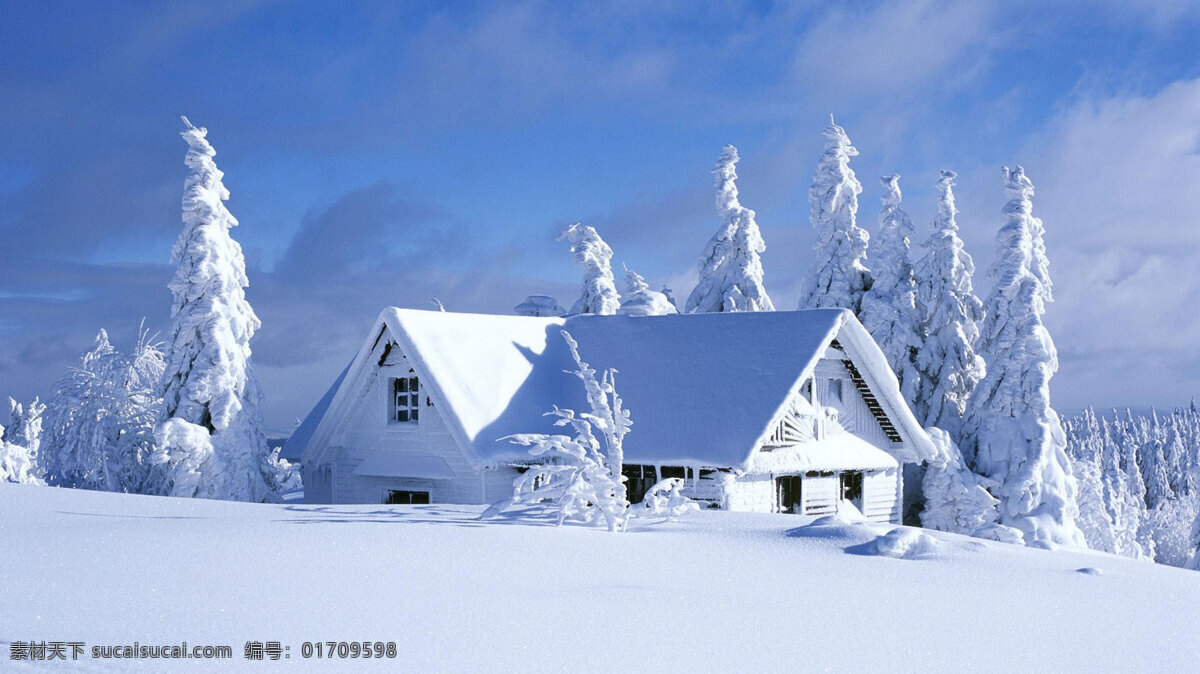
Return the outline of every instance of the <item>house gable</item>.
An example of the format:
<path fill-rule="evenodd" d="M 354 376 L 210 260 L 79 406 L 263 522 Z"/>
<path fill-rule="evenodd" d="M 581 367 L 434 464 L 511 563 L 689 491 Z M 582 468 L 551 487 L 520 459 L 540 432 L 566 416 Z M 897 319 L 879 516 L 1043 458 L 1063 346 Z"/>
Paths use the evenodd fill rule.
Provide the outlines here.
<path fill-rule="evenodd" d="M 847 320 L 823 350 L 821 358 L 805 373 L 777 414 L 769 433 L 761 441 L 747 465 L 764 463 L 755 459 L 765 452 L 828 439 L 839 433 L 850 433 L 903 462 L 920 461 L 932 455 L 929 441 L 900 396 L 898 385 L 890 369 L 880 370 L 882 355 L 869 336 L 855 333 L 865 331 L 857 321 Z M 874 350 L 863 353 L 864 345 Z"/>
<path fill-rule="evenodd" d="M 419 370 L 420 365 L 409 359 L 392 329 L 385 324 L 379 326 L 369 347 L 364 349 L 343 375 L 343 381 L 312 437 L 305 452 L 305 461 L 314 465 L 333 459 L 332 454 L 350 448 L 367 451 L 403 451 L 407 448 L 410 453 L 429 451 L 438 456 L 452 451 L 451 462 L 457 465 L 473 464 L 459 443 L 449 438 L 451 431 L 431 389 L 432 377 Z M 394 417 L 395 406 L 390 399 L 395 393 L 393 381 L 397 379 L 419 380 L 417 418 L 413 423 L 400 423 Z M 445 440 L 431 443 L 430 439 L 441 435 Z"/>

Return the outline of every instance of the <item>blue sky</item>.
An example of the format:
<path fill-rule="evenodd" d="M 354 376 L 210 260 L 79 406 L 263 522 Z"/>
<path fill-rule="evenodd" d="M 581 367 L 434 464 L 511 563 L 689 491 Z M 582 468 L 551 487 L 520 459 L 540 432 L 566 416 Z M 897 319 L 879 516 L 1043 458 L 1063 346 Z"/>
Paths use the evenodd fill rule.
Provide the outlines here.
<path fill-rule="evenodd" d="M 1179 404 L 1200 389 L 1200 316 L 1200 55 L 1200 10 L 1190 2 L 943 2 L 885 3 L 402 3 L 392 2 L 0 3 L 0 298 L 0 392 L 22 398 L 45 394 L 102 326 L 127 347 L 140 320 L 161 331 L 168 319 L 169 248 L 180 227 L 179 205 L 185 171 L 180 114 L 209 129 L 250 266 L 249 298 L 265 324 L 253 343 L 270 428 L 285 432 L 349 359 L 378 310 L 387 304 L 424 308 L 435 295 L 451 310 L 505 312 L 531 292 L 547 292 L 570 304 L 580 278 L 556 232 L 576 219 L 599 228 L 623 263 L 687 296 L 704 243 L 717 226 L 709 170 L 726 142 L 739 146 L 742 203 L 756 210 L 767 242 L 766 283 L 778 307 L 792 307 L 813 245 L 806 198 L 828 114 L 834 113 L 861 152 L 852 165 L 864 184 L 859 222 L 875 230 L 881 174 L 898 172 L 920 241 L 933 214 L 932 185 L 940 168 L 958 170 L 960 221 L 983 291 L 1002 204 L 1001 165 L 1022 163 L 1038 188 L 1034 212 L 1044 219 L 1058 298 L 1046 315 L 1063 361 L 1052 394 L 1059 407 Z"/>

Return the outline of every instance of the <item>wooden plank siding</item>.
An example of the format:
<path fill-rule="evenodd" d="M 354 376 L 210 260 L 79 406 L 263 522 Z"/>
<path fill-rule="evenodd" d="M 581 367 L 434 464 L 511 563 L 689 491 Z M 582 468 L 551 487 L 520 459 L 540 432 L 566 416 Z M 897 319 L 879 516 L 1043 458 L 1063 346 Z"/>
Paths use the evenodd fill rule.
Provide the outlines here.
<path fill-rule="evenodd" d="M 863 516 L 873 521 L 898 523 L 901 514 L 900 501 L 899 471 L 895 469 L 890 469 L 885 471 L 868 471 L 864 473 L 863 490 Z"/>
<path fill-rule="evenodd" d="M 802 495 L 804 506 L 804 515 L 831 515 L 837 512 L 838 502 L 839 480 L 837 475 L 832 473 L 824 474 L 805 474 L 802 483 Z"/>

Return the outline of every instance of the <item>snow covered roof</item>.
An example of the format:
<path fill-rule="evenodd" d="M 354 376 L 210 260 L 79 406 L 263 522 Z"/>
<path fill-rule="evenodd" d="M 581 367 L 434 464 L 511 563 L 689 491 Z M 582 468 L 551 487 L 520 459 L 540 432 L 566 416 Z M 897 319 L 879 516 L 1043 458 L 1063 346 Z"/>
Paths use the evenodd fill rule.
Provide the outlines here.
<path fill-rule="evenodd" d="M 886 469 L 898 467 L 899 463 L 894 457 L 851 433 L 837 433 L 815 441 L 758 452 L 750 460 L 748 468 L 751 472 L 783 472 Z"/>
<path fill-rule="evenodd" d="M 900 396 L 897 383 L 877 346 L 849 311 L 834 309 L 782 312 L 711 313 L 658 316 L 606 316 L 534 317 L 453 313 L 387 308 L 381 314 L 330 406 L 337 407 L 342 400 L 353 400 L 356 376 L 377 364 L 370 354 L 385 327 L 417 372 L 457 441 L 481 464 L 493 464 L 527 456 L 523 449 L 499 438 L 518 433 L 556 432 L 551 419 L 543 415 L 555 405 L 578 410 L 588 409 L 578 379 L 566 372 L 574 365 L 560 331 L 567 330 L 577 339 L 582 358 L 596 369 L 617 368 L 616 387 L 632 416 L 633 428 L 625 440 L 625 462 L 744 467 L 753 452 L 769 434 L 790 397 L 836 337 L 859 367 L 914 455 L 904 460 L 920 460 L 934 451 Z M 330 431 L 322 424 L 318 436 Z"/>
<path fill-rule="evenodd" d="M 352 360 L 335 380 L 331 386 L 292 434 L 281 448 L 279 457 L 290 461 L 299 461 L 310 440 L 327 411 L 353 363 Z"/>

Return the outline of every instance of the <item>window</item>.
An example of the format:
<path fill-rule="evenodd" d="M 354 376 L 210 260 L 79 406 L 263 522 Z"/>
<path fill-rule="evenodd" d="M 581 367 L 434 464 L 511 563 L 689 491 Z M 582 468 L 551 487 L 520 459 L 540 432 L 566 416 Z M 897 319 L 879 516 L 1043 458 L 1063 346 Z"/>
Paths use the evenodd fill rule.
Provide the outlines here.
<path fill-rule="evenodd" d="M 389 490 L 386 497 L 385 504 L 430 504 L 430 492 L 422 491 L 394 490 Z"/>
<path fill-rule="evenodd" d="M 674 478 L 686 478 L 685 468 L 681 466 L 661 466 L 660 473 L 661 479 Z"/>
<path fill-rule="evenodd" d="M 843 396 L 843 379 L 831 379 L 829 382 L 829 391 L 831 400 L 840 403 L 844 401 Z"/>
<path fill-rule="evenodd" d="M 803 485 L 803 477 L 796 475 L 777 477 L 777 490 L 778 508 L 781 513 L 798 514 L 803 513 L 803 501 L 802 497 Z"/>
<path fill-rule="evenodd" d="M 627 498 L 632 505 L 642 502 L 646 493 L 658 480 L 655 466 L 647 465 L 625 464 L 622 468 L 622 473 L 626 478 Z"/>
<path fill-rule="evenodd" d="M 861 509 L 863 500 L 863 473 L 860 471 L 849 471 L 840 473 L 840 488 L 842 500 L 849 501 L 853 503 Z"/>
<path fill-rule="evenodd" d="M 418 422 L 420 408 L 419 403 L 419 382 L 417 376 L 412 376 L 393 378 L 393 393 L 391 403 L 391 420 L 400 423 L 414 423 Z"/>

